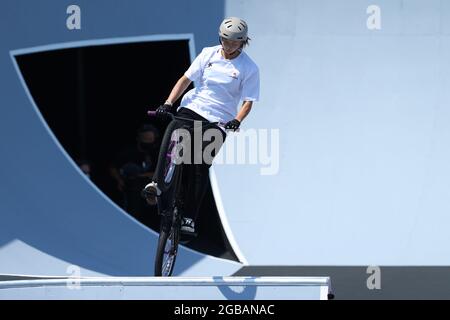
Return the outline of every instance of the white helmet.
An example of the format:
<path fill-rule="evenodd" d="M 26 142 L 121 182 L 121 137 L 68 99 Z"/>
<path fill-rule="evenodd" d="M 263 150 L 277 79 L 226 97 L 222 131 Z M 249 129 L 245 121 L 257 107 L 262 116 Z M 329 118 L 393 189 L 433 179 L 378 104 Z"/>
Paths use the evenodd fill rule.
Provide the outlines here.
<path fill-rule="evenodd" d="M 220 26 L 219 31 L 219 36 L 229 40 L 246 41 L 248 37 L 248 28 L 247 23 L 243 20 L 239 18 L 235 17 L 230 17 L 225 19 L 224 19 Z"/>

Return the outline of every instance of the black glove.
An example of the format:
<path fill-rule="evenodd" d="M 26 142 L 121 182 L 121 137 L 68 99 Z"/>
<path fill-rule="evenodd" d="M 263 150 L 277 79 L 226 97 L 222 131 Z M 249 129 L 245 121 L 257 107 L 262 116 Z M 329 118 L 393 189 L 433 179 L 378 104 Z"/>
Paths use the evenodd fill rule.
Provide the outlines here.
<path fill-rule="evenodd" d="M 157 108 L 156 112 L 156 116 L 160 118 L 167 118 L 169 113 L 172 113 L 173 106 L 169 104 L 164 104 Z"/>
<path fill-rule="evenodd" d="M 226 129 L 230 129 L 235 131 L 239 128 L 240 124 L 240 121 L 236 119 L 234 119 L 226 123 L 225 128 Z"/>

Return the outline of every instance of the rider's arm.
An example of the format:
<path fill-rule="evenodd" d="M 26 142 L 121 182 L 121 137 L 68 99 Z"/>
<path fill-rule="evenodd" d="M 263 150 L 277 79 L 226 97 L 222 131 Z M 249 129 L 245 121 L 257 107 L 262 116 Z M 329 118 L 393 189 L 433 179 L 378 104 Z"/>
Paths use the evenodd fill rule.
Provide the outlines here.
<path fill-rule="evenodd" d="M 253 101 L 244 101 L 242 106 L 237 115 L 236 118 L 241 123 L 250 112 L 253 104 Z"/>
<path fill-rule="evenodd" d="M 173 104 L 177 101 L 191 83 L 192 81 L 184 75 L 177 81 L 177 82 L 173 88 L 166 102 Z"/>

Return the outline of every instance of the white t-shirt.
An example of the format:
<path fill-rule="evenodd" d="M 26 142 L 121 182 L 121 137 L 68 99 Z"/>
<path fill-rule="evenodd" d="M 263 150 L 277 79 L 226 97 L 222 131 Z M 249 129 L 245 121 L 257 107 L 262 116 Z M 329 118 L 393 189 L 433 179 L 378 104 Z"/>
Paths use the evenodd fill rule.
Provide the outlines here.
<path fill-rule="evenodd" d="M 240 101 L 259 101 L 259 70 L 257 66 L 243 50 L 238 57 L 230 60 L 224 58 L 221 53 L 222 45 L 212 47 L 207 47 L 199 54 L 185 73 L 185 76 L 196 83 L 196 87 L 185 94 L 182 100 L 179 108 L 187 108 L 197 113 L 208 120 L 214 122 L 218 121 L 223 122 L 227 122 L 235 118 L 237 114 L 237 108 Z"/>

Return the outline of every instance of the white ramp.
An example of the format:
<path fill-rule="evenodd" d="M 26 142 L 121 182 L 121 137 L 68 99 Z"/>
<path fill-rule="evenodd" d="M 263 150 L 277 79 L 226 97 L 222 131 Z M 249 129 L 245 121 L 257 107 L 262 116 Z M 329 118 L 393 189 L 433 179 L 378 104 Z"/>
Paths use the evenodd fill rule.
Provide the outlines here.
<path fill-rule="evenodd" d="M 107 277 L 67 278 L 61 277 L 57 278 L 49 278 L 6 281 L 0 282 L 0 300 L 28 299 L 33 300 L 81 299 L 86 300 L 96 299 L 121 300 L 133 299 L 162 300 L 302 300 L 328 299 L 331 289 L 329 277 L 174 277 L 170 278 L 152 277 Z"/>

